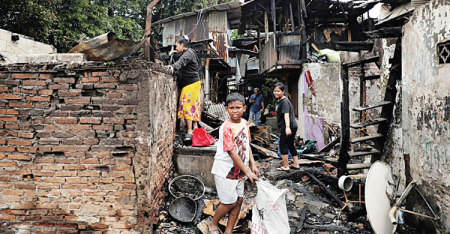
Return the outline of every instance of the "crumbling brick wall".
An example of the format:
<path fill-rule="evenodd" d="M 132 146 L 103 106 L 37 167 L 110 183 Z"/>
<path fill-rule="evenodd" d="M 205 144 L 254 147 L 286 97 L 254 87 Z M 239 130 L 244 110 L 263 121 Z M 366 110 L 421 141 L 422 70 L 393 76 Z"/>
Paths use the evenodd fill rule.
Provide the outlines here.
<path fill-rule="evenodd" d="M 141 61 L 104 64 L 99 63 L 38 65 L 11 65 L 0 68 L 0 227 L 26 233 L 137 233 L 151 232 L 151 223 L 164 194 L 163 187 L 170 175 L 176 107 L 176 86 L 170 76 L 153 71 L 151 65 Z"/>

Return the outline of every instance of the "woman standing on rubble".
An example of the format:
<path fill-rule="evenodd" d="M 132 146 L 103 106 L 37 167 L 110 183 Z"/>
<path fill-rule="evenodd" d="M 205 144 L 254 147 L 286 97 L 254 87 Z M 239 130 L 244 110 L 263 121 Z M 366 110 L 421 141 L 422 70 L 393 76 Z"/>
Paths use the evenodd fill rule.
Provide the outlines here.
<path fill-rule="evenodd" d="M 285 95 L 285 88 L 282 83 L 278 82 L 275 86 L 273 93 L 277 101 L 276 107 L 277 119 L 277 124 L 280 131 L 280 143 L 279 145 L 282 158 L 282 166 L 276 169 L 282 171 L 289 171 L 290 169 L 288 158 L 289 156 L 289 151 L 291 154 L 293 159 L 293 163 L 291 166 L 295 169 L 299 169 L 298 158 L 298 154 L 294 144 L 295 135 L 298 127 L 297 123 L 294 116 L 294 111 L 292 103 L 288 99 Z"/>
<path fill-rule="evenodd" d="M 182 118 L 186 119 L 187 131 L 184 141 L 192 140 L 193 129 L 197 127 L 197 123 L 200 119 L 200 94 L 201 84 L 198 72 L 199 71 L 198 58 L 196 52 L 191 48 L 189 48 L 189 39 L 186 35 L 178 38 L 175 43 L 176 50 L 181 56 L 177 62 L 168 66 L 171 73 L 176 72 L 177 76 L 178 86 L 181 91 L 178 112 L 178 118 Z"/>

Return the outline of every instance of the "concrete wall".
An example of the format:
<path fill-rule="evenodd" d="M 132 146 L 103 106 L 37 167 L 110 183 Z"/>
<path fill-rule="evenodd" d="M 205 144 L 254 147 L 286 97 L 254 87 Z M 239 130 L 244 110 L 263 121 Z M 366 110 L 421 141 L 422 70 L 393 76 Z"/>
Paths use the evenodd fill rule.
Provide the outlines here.
<path fill-rule="evenodd" d="M 391 136 L 391 140 L 399 143 L 389 146 L 396 153 L 389 158 L 393 163 L 394 170 L 406 169 L 403 181 L 414 179 L 418 181 L 420 189 L 425 193 L 427 198 L 434 206 L 440 214 L 440 220 L 435 224 L 441 233 L 447 233 L 450 228 L 450 166 L 449 162 L 450 158 L 450 81 L 449 77 L 450 71 L 450 64 L 439 65 L 436 51 L 438 42 L 450 39 L 450 0 L 432 0 L 431 2 L 416 9 L 409 23 L 404 26 L 404 35 L 402 39 L 402 64 L 403 68 L 402 77 L 401 107 L 399 108 L 401 115 L 401 131 L 396 129 Z M 417 201 L 414 201 L 416 210 L 421 210 Z"/>
<path fill-rule="evenodd" d="M 337 63 L 327 63 L 323 64 L 317 63 L 309 63 L 303 65 L 303 71 L 309 71 L 313 80 L 315 93 L 314 96 L 310 87 L 308 87 L 304 73 L 300 76 L 299 83 L 298 107 L 299 113 L 298 118 L 300 136 L 316 140 L 317 142 L 316 147 L 319 149 L 329 142 L 324 135 L 324 122 L 331 124 L 339 124 L 341 121 L 340 108 L 340 104 L 342 97 L 341 90 L 342 82 L 340 76 L 340 69 L 341 65 Z"/>
<path fill-rule="evenodd" d="M 19 55 L 24 54 L 48 54 L 57 53 L 56 49 L 51 45 L 35 41 L 31 38 L 19 34 L 15 34 L 9 31 L 4 30 L 0 28 L 0 51 L 10 58 L 13 62 L 17 62 Z M 19 35 L 19 40 L 15 41 L 12 41 L 11 38 L 12 35 Z M 0 64 L 11 63 L 7 58 L 5 61 L 0 61 Z"/>
<path fill-rule="evenodd" d="M 171 76 L 156 72 L 147 62 L 139 61 L 118 63 L 106 63 L 27 65 L 0 67 L 0 173 L 0 226 L 21 233 L 151 233 L 151 224 L 157 215 L 159 207 L 164 204 L 165 186 L 171 175 L 176 106 L 176 86 Z"/>

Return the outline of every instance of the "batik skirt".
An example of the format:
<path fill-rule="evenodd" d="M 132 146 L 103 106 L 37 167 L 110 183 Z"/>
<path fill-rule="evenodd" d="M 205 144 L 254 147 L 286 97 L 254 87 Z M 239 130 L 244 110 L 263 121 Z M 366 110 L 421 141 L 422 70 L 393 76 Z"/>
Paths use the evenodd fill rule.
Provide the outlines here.
<path fill-rule="evenodd" d="M 200 95 L 201 83 L 202 82 L 198 81 L 194 83 L 186 86 L 181 91 L 179 104 L 178 115 L 179 118 L 183 118 L 189 120 L 195 121 L 199 121 L 201 112 L 200 109 Z"/>

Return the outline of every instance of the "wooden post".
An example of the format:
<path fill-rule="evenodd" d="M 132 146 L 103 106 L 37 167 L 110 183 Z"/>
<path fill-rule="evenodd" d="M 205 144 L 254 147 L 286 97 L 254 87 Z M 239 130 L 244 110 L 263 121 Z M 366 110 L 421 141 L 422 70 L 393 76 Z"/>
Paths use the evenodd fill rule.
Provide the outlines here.
<path fill-rule="evenodd" d="M 266 43 L 269 39 L 268 35 L 269 31 L 269 27 L 268 16 L 268 12 L 266 11 L 264 11 L 264 28 L 266 39 Z"/>
<path fill-rule="evenodd" d="M 349 159 L 348 149 L 350 144 L 350 125 L 349 102 L 349 88 L 348 67 L 343 65 L 342 69 L 343 91 L 342 97 L 341 108 L 341 147 L 338 162 L 339 167 L 338 170 L 338 176 L 346 175 L 347 171 L 347 166 Z"/>
<path fill-rule="evenodd" d="M 290 31 L 294 31 L 295 29 L 294 19 L 293 14 L 292 4 L 290 2 L 289 4 L 290 12 L 290 16 L 291 26 L 292 30 Z"/>
<path fill-rule="evenodd" d="M 261 49 L 261 41 L 260 32 L 260 28 L 258 24 L 257 34 L 258 46 L 258 53 Z"/>
<path fill-rule="evenodd" d="M 277 50 L 276 35 L 276 13 L 275 4 L 275 0 L 271 0 L 271 12 L 273 24 L 274 40 L 274 48 L 275 52 Z"/>
<path fill-rule="evenodd" d="M 145 37 L 146 37 L 144 45 L 144 51 L 145 59 L 148 61 L 154 61 L 154 53 L 151 52 L 151 40 L 150 35 L 151 31 L 152 15 L 152 10 L 155 5 L 160 1 L 158 0 L 153 0 L 147 7 L 146 25 L 145 30 Z M 153 54 L 153 56 L 151 55 L 152 54 Z"/>

